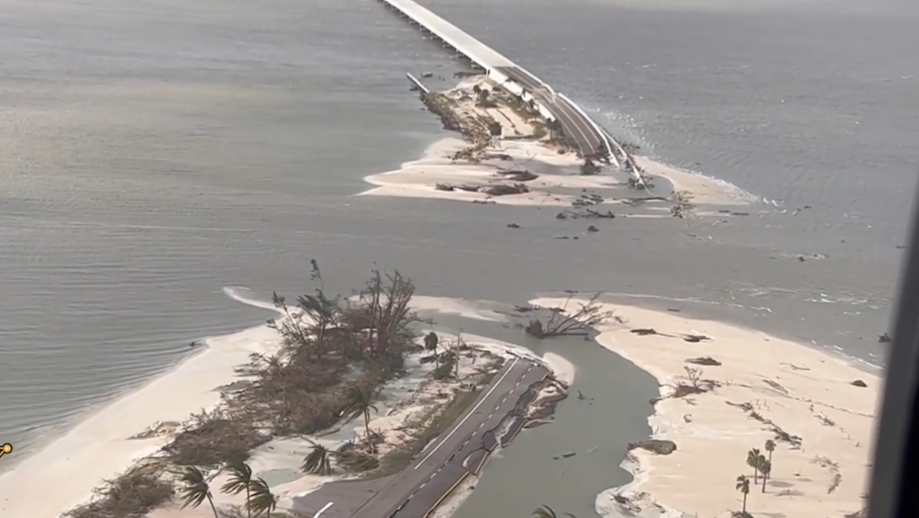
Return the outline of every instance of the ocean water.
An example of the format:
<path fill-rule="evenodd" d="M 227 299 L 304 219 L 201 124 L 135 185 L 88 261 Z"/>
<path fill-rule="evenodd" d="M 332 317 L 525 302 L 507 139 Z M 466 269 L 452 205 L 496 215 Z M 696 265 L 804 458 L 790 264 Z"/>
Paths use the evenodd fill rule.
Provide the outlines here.
<path fill-rule="evenodd" d="M 424 4 L 525 66 L 594 112 L 616 133 L 636 141 L 659 158 L 735 184 L 760 198 L 748 217 L 725 220 L 615 220 L 587 239 L 560 241 L 553 236 L 582 231 L 577 221 L 556 221 L 554 211 L 351 196 L 367 187 L 360 179 L 413 158 L 444 132 L 408 91 L 403 72 L 433 71 L 448 78 L 461 64 L 373 0 L 228 2 L 0 0 L 0 423 L 0 440 L 16 444 L 16 461 L 63 431 L 75 420 L 189 355 L 189 341 L 254 325 L 270 315 L 226 298 L 225 286 L 244 286 L 264 299 L 274 290 L 292 295 L 308 288 L 308 259 L 318 259 L 332 290 L 351 291 L 373 265 L 403 270 L 427 294 L 521 302 L 536 292 L 563 289 L 604 290 L 650 306 L 681 304 L 691 313 L 736 321 L 879 363 L 883 353 L 875 337 L 885 331 L 919 159 L 919 64 L 916 8 L 906 2 L 745 3 L 742 9 L 706 0 L 699 9 L 656 2 L 425 0 Z"/>

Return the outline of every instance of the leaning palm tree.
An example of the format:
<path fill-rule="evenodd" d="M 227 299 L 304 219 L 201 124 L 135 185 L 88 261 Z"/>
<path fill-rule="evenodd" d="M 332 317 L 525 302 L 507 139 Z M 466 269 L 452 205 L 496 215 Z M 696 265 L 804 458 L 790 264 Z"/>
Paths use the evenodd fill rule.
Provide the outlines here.
<path fill-rule="evenodd" d="M 750 482 L 748 478 L 743 475 L 739 475 L 736 480 L 735 489 L 740 491 L 743 495 L 743 500 L 741 516 L 747 516 L 746 509 L 747 497 L 750 491 Z"/>
<path fill-rule="evenodd" d="M 363 415 L 368 445 L 371 452 L 375 451 L 369 426 L 371 410 L 375 412 L 378 411 L 373 402 L 376 395 L 375 391 L 370 387 L 364 384 L 352 385 L 347 392 L 346 397 L 345 414 L 349 422 Z"/>
<path fill-rule="evenodd" d="M 532 514 L 533 518 L 558 518 L 557 513 L 549 506 L 545 504 L 535 510 L 534 510 Z"/>
<path fill-rule="evenodd" d="M 222 486 L 221 491 L 225 493 L 235 495 L 245 491 L 246 497 L 246 506 L 248 518 L 252 516 L 251 511 L 248 506 L 251 497 L 250 488 L 253 479 L 251 468 L 245 463 L 241 461 L 234 461 L 225 468 L 229 474 L 229 480 Z"/>
<path fill-rule="evenodd" d="M 761 454 L 759 449 L 753 448 L 748 453 L 746 462 L 748 466 L 754 469 L 754 484 L 756 484 L 758 480 L 758 476 L 759 472 L 758 468 L 759 466 Z"/>
<path fill-rule="evenodd" d="M 261 515 L 268 516 L 277 508 L 277 496 L 271 493 L 269 486 L 261 477 L 252 481 L 250 485 L 251 498 L 247 503 L 247 509 L 257 517 Z"/>
<path fill-rule="evenodd" d="M 188 466 L 178 473 L 179 482 L 181 483 L 180 492 L 183 503 L 182 509 L 190 505 L 194 508 L 198 507 L 206 500 L 207 500 L 214 514 L 215 518 L 219 518 L 216 508 L 213 501 L 213 496 L 209 486 L 208 481 L 203 472 L 195 466 Z"/>
<path fill-rule="evenodd" d="M 541 507 L 535 510 L 531 515 L 535 518 L 557 518 L 558 516 L 556 512 L 550 507 L 546 505 L 542 505 Z M 573 514 L 565 512 L 564 515 L 570 518 L 576 518 Z"/>
<path fill-rule="evenodd" d="M 331 458 L 334 453 L 324 446 L 307 439 L 312 445 L 310 453 L 305 457 L 302 469 L 305 473 L 314 474 L 325 476 L 330 474 L 332 470 L 331 465 Z"/>

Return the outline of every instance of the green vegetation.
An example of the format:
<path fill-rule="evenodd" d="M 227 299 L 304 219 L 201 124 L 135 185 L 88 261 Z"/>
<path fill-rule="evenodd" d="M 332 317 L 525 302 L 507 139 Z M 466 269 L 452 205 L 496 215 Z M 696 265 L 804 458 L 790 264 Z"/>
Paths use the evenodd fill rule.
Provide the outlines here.
<path fill-rule="evenodd" d="M 268 517 L 277 507 L 277 496 L 272 494 L 266 482 L 262 478 L 252 479 L 252 469 L 242 462 L 229 468 L 232 472 L 231 480 L 220 489 L 227 494 L 237 494 L 246 491 L 245 509 L 247 517 Z M 212 491 L 209 484 L 210 480 L 199 468 L 192 466 L 186 466 L 176 474 L 180 486 L 179 490 L 182 498 L 183 508 L 190 506 L 196 508 L 207 500 L 215 518 L 222 518 L 214 504 Z"/>
<path fill-rule="evenodd" d="M 408 466 L 429 442 L 441 434 L 453 423 L 462 416 L 467 409 L 477 400 L 482 391 L 480 388 L 469 391 L 456 391 L 448 404 L 431 409 L 428 413 L 414 420 L 409 426 L 412 430 L 410 439 L 387 453 L 380 458 L 379 468 L 367 474 L 367 478 L 375 478 L 398 473 Z M 490 383 L 497 370 L 504 363 L 502 358 L 494 356 L 490 362 L 479 370 L 479 376 L 471 382 L 477 387 L 485 387 Z M 449 371 L 450 364 L 443 362 L 439 368 L 447 366 Z"/>
<path fill-rule="evenodd" d="M 205 473 L 217 469 L 226 470 L 231 478 L 220 490 L 230 494 L 246 493 L 246 518 L 270 516 L 277 501 L 264 480 L 254 478 L 246 462 L 251 450 L 275 437 L 309 435 L 332 427 L 343 416 L 353 419 L 363 418 L 368 435 L 366 452 L 354 448 L 346 454 L 318 450 L 319 459 L 305 460 L 303 469 L 329 473 L 332 458 L 345 467 L 360 470 L 373 469 L 379 466 L 368 425 L 374 399 L 385 382 L 403 374 L 404 355 L 419 348 L 415 345 L 417 316 L 408 308 L 415 291 L 413 282 L 397 272 L 389 274 L 374 270 L 362 290 L 350 299 L 326 296 L 318 264 L 312 260 L 311 281 L 318 285 L 314 292 L 301 296 L 290 306 L 282 295 L 274 294 L 274 302 L 285 318 L 268 322 L 280 335 L 282 348 L 276 356 L 252 355 L 251 362 L 238 371 L 252 382 L 237 392 L 223 394 L 223 403 L 218 409 L 194 415 L 162 450 L 163 456 L 135 467 L 97 489 L 94 501 L 64 513 L 66 518 L 141 517 L 174 497 L 178 485 L 183 503 L 197 507 L 207 501 L 215 515 L 219 517 Z"/>
<path fill-rule="evenodd" d="M 558 515 L 554 509 L 549 506 L 545 504 L 533 511 L 532 516 L 534 518 L 558 518 Z M 573 514 L 569 513 L 564 513 L 566 517 L 572 518 L 576 518 Z"/>
<path fill-rule="evenodd" d="M 186 466 L 178 475 L 183 509 L 189 506 L 196 508 L 200 506 L 206 500 L 213 512 L 215 518 L 220 518 L 213 500 L 213 495 L 210 489 L 207 477 L 199 468 L 192 466 Z"/>
<path fill-rule="evenodd" d="M 306 473 L 326 476 L 332 473 L 331 461 L 332 457 L 336 455 L 336 453 L 323 446 L 312 441 L 310 441 L 313 445 L 309 454 L 305 458 L 301 469 Z"/>
<path fill-rule="evenodd" d="M 253 475 L 251 468 L 243 462 L 237 462 L 225 467 L 229 475 L 229 480 L 222 486 L 221 491 L 227 494 L 237 494 L 245 492 L 246 496 L 246 502 L 250 502 L 252 493 Z M 252 514 L 252 510 L 247 506 L 246 508 L 247 518 L 251 518 Z"/>
<path fill-rule="evenodd" d="M 766 488 L 766 484 L 771 475 L 773 467 L 772 461 L 773 453 L 776 447 L 775 441 L 770 439 L 766 441 L 764 447 L 768 454 L 768 458 L 761 453 L 759 449 L 753 448 L 747 453 L 746 462 L 747 466 L 754 468 L 754 475 L 753 484 L 757 484 L 760 477 L 762 478 L 762 483 L 761 492 L 765 494 Z M 742 510 L 731 513 L 733 518 L 753 518 L 751 514 L 746 511 L 747 500 L 751 487 L 750 479 L 744 475 L 739 475 L 736 480 L 735 489 L 739 491 L 743 494 Z"/>
<path fill-rule="evenodd" d="M 117 478 L 107 481 L 94 491 L 94 501 L 66 512 L 63 518 L 95 518 L 112 516 L 130 518 L 141 517 L 171 499 L 176 494 L 172 482 L 164 477 L 161 466 L 155 463 L 145 463 L 131 468 Z"/>
<path fill-rule="evenodd" d="M 736 480 L 735 489 L 741 492 L 743 496 L 742 510 L 740 511 L 741 516 L 747 516 L 748 514 L 746 511 L 747 497 L 750 492 L 750 482 L 748 478 L 743 475 L 739 475 Z"/>

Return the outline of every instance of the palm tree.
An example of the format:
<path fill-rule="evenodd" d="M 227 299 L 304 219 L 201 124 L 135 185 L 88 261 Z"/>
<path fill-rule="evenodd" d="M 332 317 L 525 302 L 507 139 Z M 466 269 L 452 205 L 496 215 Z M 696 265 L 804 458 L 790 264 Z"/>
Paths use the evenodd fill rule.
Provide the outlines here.
<path fill-rule="evenodd" d="M 541 507 L 533 511 L 532 516 L 535 518 L 558 518 L 557 514 L 552 508 L 547 505 L 542 505 Z M 563 513 L 570 518 L 576 518 L 572 513 Z"/>
<path fill-rule="evenodd" d="M 543 505 L 535 510 L 534 510 L 532 514 L 533 518 L 558 518 L 557 514 L 552 508 L 547 505 Z"/>
<path fill-rule="evenodd" d="M 214 514 L 215 518 L 219 518 L 216 508 L 213 501 L 213 497 L 207 479 L 202 471 L 196 467 L 192 466 L 188 466 L 178 474 L 181 485 L 180 492 L 183 502 L 182 509 L 190 505 L 194 508 L 198 507 L 207 499 Z"/>
<path fill-rule="evenodd" d="M 761 457 L 761 461 L 759 467 L 762 474 L 762 492 L 765 493 L 766 483 L 771 473 L 771 462 L 763 457 Z"/>
<path fill-rule="evenodd" d="M 262 478 L 254 479 L 250 484 L 251 498 L 247 503 L 247 509 L 257 517 L 263 514 L 267 516 L 277 508 L 277 496 L 271 493 L 269 486 Z"/>
<path fill-rule="evenodd" d="M 251 467 L 241 461 L 234 461 L 225 468 L 229 474 L 229 480 L 222 486 L 221 491 L 227 494 L 231 494 L 235 495 L 245 491 L 246 495 L 247 516 L 251 518 L 251 512 L 248 507 L 251 496 L 250 487 L 253 479 Z"/>
<path fill-rule="evenodd" d="M 754 484 L 756 484 L 758 480 L 758 475 L 759 459 L 761 456 L 760 449 L 753 448 L 748 452 L 746 464 L 754 469 Z"/>
<path fill-rule="evenodd" d="M 439 341 L 438 337 L 434 331 L 430 331 L 429 333 L 424 336 L 424 346 L 425 350 L 432 351 L 434 358 L 435 364 L 435 368 L 439 366 L 439 358 L 437 354 L 437 346 Z"/>
<path fill-rule="evenodd" d="M 331 458 L 334 453 L 324 446 L 307 439 L 312 445 L 310 453 L 305 458 L 302 466 L 302 470 L 307 473 L 325 476 L 331 474 Z"/>
<path fill-rule="evenodd" d="M 768 453 L 768 459 L 771 464 L 773 453 L 776 447 L 776 443 L 772 440 L 770 439 L 765 442 L 765 449 Z"/>
<path fill-rule="evenodd" d="M 743 495 L 742 516 L 747 516 L 746 510 L 747 496 L 750 491 L 750 482 L 748 478 L 743 475 L 739 475 L 736 480 L 735 489 L 740 491 Z"/>
<path fill-rule="evenodd" d="M 370 411 L 378 412 L 373 402 L 376 395 L 375 391 L 370 387 L 363 384 L 350 386 L 346 397 L 345 414 L 349 422 L 363 415 L 369 450 L 374 453 L 374 447 L 369 426 L 370 416 Z"/>

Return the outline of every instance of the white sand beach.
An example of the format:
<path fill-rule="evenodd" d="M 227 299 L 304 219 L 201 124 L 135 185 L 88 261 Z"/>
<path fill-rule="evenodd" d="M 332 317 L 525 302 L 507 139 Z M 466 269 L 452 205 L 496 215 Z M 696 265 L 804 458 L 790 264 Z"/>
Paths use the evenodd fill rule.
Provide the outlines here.
<path fill-rule="evenodd" d="M 232 334 L 208 339 L 197 345 L 201 350 L 167 373 L 99 410 L 68 432 L 0 477 L 4 492 L 0 505 L 0 518 L 57 518 L 61 513 L 90 500 L 94 489 L 105 480 L 114 478 L 136 463 L 156 454 L 193 414 L 219 407 L 221 388 L 241 379 L 237 368 L 249 363 L 251 353 L 272 354 L 280 348 L 278 332 L 263 325 Z M 469 348 L 460 353 L 456 379 L 437 381 L 430 377 L 434 364 L 421 364 L 417 355 L 409 357 L 406 363 L 407 375 L 385 386 L 376 413 L 370 423 L 370 429 L 386 438 L 381 451 L 395 446 L 407 439 L 405 425 L 410 419 L 444 402 L 445 396 L 488 364 L 488 356 L 525 357 L 539 362 L 538 357 L 518 345 L 464 333 L 461 337 Z M 320 476 L 301 473 L 301 466 L 314 441 L 334 449 L 351 440 L 360 440 L 364 433 L 362 426 L 353 423 L 332 432 L 309 437 L 275 439 L 255 449 L 248 462 L 257 476 L 270 471 L 285 471 L 293 475 L 290 481 L 272 486 L 273 493 L 279 496 L 279 509 L 290 509 L 292 498 L 310 493 L 330 481 L 342 479 L 343 475 Z M 414 303 L 418 310 L 458 314 L 484 320 L 501 321 L 504 317 L 490 310 L 478 308 L 470 301 L 418 296 Z M 209 508 L 182 508 L 174 501 L 151 512 L 149 518 L 192 518 L 211 515 Z M 241 506 L 243 497 L 214 491 L 215 503 L 221 508 Z M 562 358 L 547 358 L 548 365 L 558 367 L 567 376 L 573 375 L 573 367 Z M 272 305 L 245 299 L 231 289 L 226 289 L 227 294 L 241 302 L 272 310 Z M 440 343 L 447 348 L 457 340 L 457 336 L 441 332 Z M 211 483 L 213 487 L 221 487 L 227 477 L 219 472 Z"/>
<path fill-rule="evenodd" d="M 464 334 L 464 340 L 472 348 L 460 357 L 456 379 L 437 381 L 429 377 L 434 364 L 421 365 L 416 357 L 410 358 L 407 364 L 408 376 L 391 384 L 384 392 L 378 411 L 370 422 L 370 430 L 385 438 L 378 451 L 381 455 L 403 443 L 408 437 L 404 426 L 413 418 L 444 402 L 444 395 L 477 374 L 484 363 L 481 352 L 504 356 L 517 346 L 487 339 L 481 344 Z M 363 426 L 357 423 L 336 432 L 309 437 L 290 437 L 275 439 L 255 449 L 247 462 L 256 475 L 270 471 L 283 470 L 296 475 L 295 480 L 270 487 L 272 492 L 279 497 L 278 510 L 293 509 L 293 498 L 304 496 L 318 489 L 324 484 L 353 477 L 334 470 L 331 475 L 325 476 L 302 473 L 301 467 L 313 444 L 320 444 L 332 450 L 338 449 L 347 441 L 362 441 L 366 436 Z M 148 514 L 148 518 L 201 518 L 214 516 L 206 506 L 183 509 L 178 502 L 172 502 Z M 245 495 L 229 495 L 215 490 L 213 497 L 218 509 L 243 508 Z M 212 487 L 219 488 L 230 479 L 226 474 L 217 474 L 211 482 Z M 447 346 L 457 338 L 453 335 L 440 334 L 441 343 Z"/>
<path fill-rule="evenodd" d="M 189 358 L 170 372 L 156 378 L 141 388 L 104 407 L 68 432 L 0 477 L 3 496 L 0 506 L 0 518 L 57 518 L 59 514 L 88 500 L 93 491 L 103 480 L 113 478 L 138 460 L 153 454 L 166 443 L 169 434 L 140 439 L 129 439 L 160 423 L 162 432 L 187 420 L 191 414 L 215 407 L 220 401 L 219 388 L 238 379 L 234 368 L 248 362 L 250 353 L 270 353 L 278 347 L 278 334 L 274 331 L 261 326 L 230 335 L 206 340 L 201 352 Z"/>
<path fill-rule="evenodd" d="M 644 516 L 675 516 L 728 517 L 742 506 L 742 494 L 734 488 L 739 474 L 752 477 L 746 510 L 755 516 L 784 517 L 838 517 L 860 510 L 870 470 L 872 436 L 882 378 L 849 365 L 841 359 L 803 345 L 725 323 L 686 318 L 677 313 L 661 312 L 615 304 L 603 305 L 624 322 L 610 321 L 600 328 L 599 343 L 657 377 L 661 385 L 661 396 L 649 421 L 655 439 L 674 441 L 677 450 L 666 456 L 635 448 L 623 464 L 636 475 L 634 483 L 599 494 L 596 504 L 599 513 L 615 517 L 625 507 Z M 776 441 L 771 475 L 763 493 L 761 484 L 752 484 L 753 470 L 745 464 L 748 451 L 756 447 L 765 455 L 764 445 L 767 440 Z M 698 369 L 701 385 L 712 384 L 712 391 L 672 398 L 676 385 L 692 385 L 687 369 Z M 540 298 L 530 302 L 541 307 L 561 307 L 566 299 Z M 720 364 L 707 366 L 686 362 L 698 358 L 711 358 Z M 799 445 L 777 438 L 776 429 L 789 434 Z M 654 329 L 657 334 L 641 335 L 631 332 L 636 329 Z M 859 379 L 865 386 L 852 385 Z M 617 504 L 616 496 L 626 498 Z"/>
<path fill-rule="evenodd" d="M 572 151 L 557 147 L 545 134 L 540 120 L 525 118 L 498 97 L 495 107 L 483 107 L 476 104 L 474 88 L 501 90 L 482 75 L 465 79 L 456 87 L 443 93 L 456 102 L 456 108 L 465 118 L 493 120 L 501 125 L 502 135 L 475 160 L 456 157 L 457 153 L 471 146 L 461 138 L 447 138 L 431 144 L 420 159 L 404 163 L 399 169 L 368 176 L 365 181 L 375 186 L 360 195 L 412 197 L 521 206 L 546 206 L 569 207 L 579 197 L 571 191 L 594 191 L 604 199 L 600 205 L 614 205 L 642 193 L 627 188 L 629 175 L 611 166 L 606 166 L 599 175 L 561 174 L 551 168 L 567 168 L 575 171 L 583 163 Z M 693 203 L 713 205 L 742 205 L 750 203 L 754 198 L 730 184 L 663 164 L 648 157 L 635 155 L 634 161 L 651 179 L 664 178 Z M 525 183 L 527 192 L 508 194 L 495 194 L 488 190 L 497 186 L 510 186 Z M 524 170 L 536 174 L 538 178 L 516 181 L 508 172 Z M 642 214 L 641 217 L 666 217 L 670 214 Z"/>

